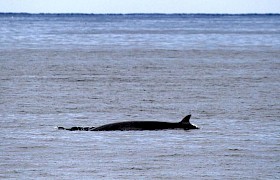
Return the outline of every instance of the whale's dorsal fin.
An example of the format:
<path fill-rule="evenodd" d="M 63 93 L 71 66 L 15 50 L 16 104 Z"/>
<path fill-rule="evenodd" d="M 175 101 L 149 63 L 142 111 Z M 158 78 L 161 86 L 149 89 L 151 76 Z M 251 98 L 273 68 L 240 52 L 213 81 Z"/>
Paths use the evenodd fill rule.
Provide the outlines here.
<path fill-rule="evenodd" d="M 191 115 L 187 115 L 185 118 L 184 117 L 180 123 L 182 123 L 187 124 L 191 122 L 189 122 Z"/>

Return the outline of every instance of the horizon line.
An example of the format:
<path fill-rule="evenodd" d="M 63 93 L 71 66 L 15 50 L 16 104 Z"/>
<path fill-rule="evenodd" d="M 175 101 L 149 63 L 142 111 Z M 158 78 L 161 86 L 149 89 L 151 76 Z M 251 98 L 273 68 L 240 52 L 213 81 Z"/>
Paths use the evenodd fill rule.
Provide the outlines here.
<path fill-rule="evenodd" d="M 38 13 L 20 12 L 0 12 L 0 14 L 11 14 L 20 15 L 18 14 L 27 15 L 229 15 L 227 16 L 236 15 L 280 15 L 280 13 L 80 13 L 76 12 L 70 13 L 72 12 L 63 13 Z"/>

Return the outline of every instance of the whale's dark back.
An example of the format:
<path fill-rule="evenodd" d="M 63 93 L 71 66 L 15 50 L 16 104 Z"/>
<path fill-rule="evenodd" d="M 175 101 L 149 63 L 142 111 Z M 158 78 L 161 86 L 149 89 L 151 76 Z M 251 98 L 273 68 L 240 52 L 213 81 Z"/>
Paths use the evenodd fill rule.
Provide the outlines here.
<path fill-rule="evenodd" d="M 160 122 L 156 121 L 130 121 L 126 122 L 122 122 L 109 124 L 98 127 L 92 130 L 95 131 L 106 131 L 123 130 L 153 130 L 168 129 L 172 129 L 179 128 L 179 124 L 177 123 Z"/>
<path fill-rule="evenodd" d="M 191 124 L 190 124 L 189 120 L 191 116 L 192 115 L 187 115 L 182 121 L 178 123 L 165 122 L 155 121 L 131 121 L 114 123 L 105 125 L 92 129 L 92 131 L 104 131 L 127 130 L 154 130 L 173 129 L 186 129 L 184 130 L 191 129 L 197 129 L 197 127 Z"/>
<path fill-rule="evenodd" d="M 189 122 L 191 115 L 187 115 L 182 121 L 175 123 L 168 122 L 152 121 L 130 121 L 114 123 L 104 125 L 97 127 L 74 127 L 70 128 L 58 127 L 58 129 L 60 129 L 74 131 L 80 130 L 81 131 L 114 131 L 121 130 L 119 131 L 139 130 L 155 130 L 174 129 L 182 129 L 186 130 L 191 129 L 198 129 L 197 127 L 193 125 Z"/>

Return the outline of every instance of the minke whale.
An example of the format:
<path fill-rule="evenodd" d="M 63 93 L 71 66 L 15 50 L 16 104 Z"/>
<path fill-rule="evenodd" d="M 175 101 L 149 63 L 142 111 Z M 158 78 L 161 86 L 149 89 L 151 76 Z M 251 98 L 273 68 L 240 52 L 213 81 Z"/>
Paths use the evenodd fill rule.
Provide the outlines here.
<path fill-rule="evenodd" d="M 191 115 L 188 115 L 179 122 L 174 123 L 170 122 L 150 121 L 128 121 L 113 123 L 104 125 L 97 127 L 75 127 L 69 128 L 59 127 L 57 128 L 61 130 L 78 131 L 130 131 L 135 130 L 133 131 L 150 130 L 157 130 L 178 129 L 182 129 L 186 130 L 193 129 L 199 129 L 198 127 L 190 123 L 190 119 Z"/>

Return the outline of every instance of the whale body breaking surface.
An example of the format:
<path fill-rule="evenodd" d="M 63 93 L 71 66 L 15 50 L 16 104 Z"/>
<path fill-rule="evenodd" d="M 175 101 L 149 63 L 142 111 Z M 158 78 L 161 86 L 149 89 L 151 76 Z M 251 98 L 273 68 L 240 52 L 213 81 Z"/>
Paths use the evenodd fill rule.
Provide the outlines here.
<path fill-rule="evenodd" d="M 198 127 L 190 123 L 190 119 L 191 115 L 188 115 L 179 122 L 175 123 L 170 122 L 152 121 L 128 121 L 113 123 L 104 125 L 97 127 L 75 127 L 69 128 L 59 127 L 57 128 L 61 130 L 78 131 L 130 131 L 135 130 L 133 131 L 150 130 L 156 130 L 177 129 L 182 129 L 186 130 L 193 129 L 198 129 Z"/>

